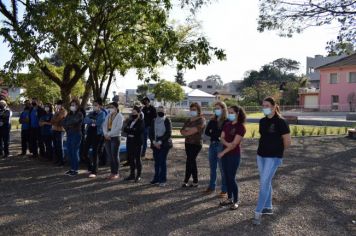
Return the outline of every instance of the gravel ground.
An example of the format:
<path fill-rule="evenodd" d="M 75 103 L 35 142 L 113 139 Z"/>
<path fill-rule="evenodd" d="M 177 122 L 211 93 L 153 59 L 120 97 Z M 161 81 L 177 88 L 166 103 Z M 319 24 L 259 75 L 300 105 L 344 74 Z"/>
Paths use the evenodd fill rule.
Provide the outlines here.
<path fill-rule="evenodd" d="M 152 177 L 153 161 L 144 161 L 143 182 L 138 184 L 119 181 L 110 182 L 104 179 L 108 172 L 108 168 L 101 168 L 97 179 L 88 179 L 84 173 L 74 178 L 62 175 L 66 169 L 52 166 L 46 163 L 24 157 L 12 157 L 6 160 L 0 159 L 0 235 L 356 235 L 356 197 L 356 142 L 343 137 L 330 137 L 326 138 L 295 138 L 293 147 L 286 153 L 285 161 L 278 171 L 274 181 L 274 193 L 273 197 L 275 212 L 273 216 L 263 218 L 263 225 L 255 227 L 250 224 L 257 198 L 258 190 L 258 175 L 255 159 L 257 140 L 244 140 L 241 166 L 237 178 L 239 183 L 241 204 L 238 210 L 234 211 L 218 207 L 219 200 L 215 194 L 206 196 L 202 194 L 208 182 L 209 171 L 207 157 L 207 147 L 204 147 L 198 158 L 200 185 L 197 189 L 184 190 L 180 188 L 184 173 L 185 157 L 182 140 L 175 140 L 175 148 L 170 152 L 168 164 L 169 182 L 165 188 L 153 187 L 148 184 Z M 127 167 L 121 169 L 121 175 L 126 176 L 129 172 Z M 19 147 L 12 144 L 12 153 L 16 153 Z"/>

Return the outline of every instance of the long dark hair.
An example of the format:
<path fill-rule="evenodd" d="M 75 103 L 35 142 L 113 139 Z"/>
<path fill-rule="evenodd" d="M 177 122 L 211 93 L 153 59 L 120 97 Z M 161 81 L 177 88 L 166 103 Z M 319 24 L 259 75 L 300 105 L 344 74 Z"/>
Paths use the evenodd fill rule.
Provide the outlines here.
<path fill-rule="evenodd" d="M 246 121 L 246 114 L 245 110 L 242 107 L 235 105 L 231 106 L 230 105 L 229 109 L 233 109 L 237 115 L 237 122 L 241 124 L 244 124 Z"/>
<path fill-rule="evenodd" d="M 267 102 L 268 102 L 273 106 L 275 107 L 275 111 L 277 115 L 277 116 L 282 117 L 280 110 L 280 108 L 276 101 L 273 97 L 269 96 L 271 97 L 267 97 L 263 100 Z"/>

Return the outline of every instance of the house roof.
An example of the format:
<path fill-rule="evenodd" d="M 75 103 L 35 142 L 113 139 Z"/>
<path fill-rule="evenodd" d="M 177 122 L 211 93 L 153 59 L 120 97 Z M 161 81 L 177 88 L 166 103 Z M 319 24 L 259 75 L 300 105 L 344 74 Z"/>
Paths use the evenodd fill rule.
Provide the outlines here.
<path fill-rule="evenodd" d="M 182 90 L 183 89 L 185 94 L 187 95 L 185 96 L 192 97 L 201 97 L 210 98 L 214 98 L 216 97 L 212 95 L 201 90 L 197 89 L 193 89 L 189 87 L 185 86 L 182 86 Z"/>
<path fill-rule="evenodd" d="M 320 70 L 321 69 L 332 68 L 337 67 L 352 66 L 356 66 L 356 53 L 350 55 L 335 61 L 321 66 L 316 68 L 316 69 Z"/>
<path fill-rule="evenodd" d="M 236 95 L 232 93 L 224 90 L 218 90 L 214 92 L 213 95 Z"/>

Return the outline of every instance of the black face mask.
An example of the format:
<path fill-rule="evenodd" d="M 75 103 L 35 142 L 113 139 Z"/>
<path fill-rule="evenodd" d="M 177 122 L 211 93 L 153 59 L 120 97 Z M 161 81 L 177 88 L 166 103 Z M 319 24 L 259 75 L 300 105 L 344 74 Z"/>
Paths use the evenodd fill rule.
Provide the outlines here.
<path fill-rule="evenodd" d="M 164 116 L 164 112 L 157 112 L 157 114 L 159 117 L 163 117 Z"/>
<path fill-rule="evenodd" d="M 137 119 L 138 117 L 138 115 L 132 115 L 132 117 L 131 115 L 132 119 Z"/>
<path fill-rule="evenodd" d="M 5 108 L 4 105 L 0 105 L 0 109 L 3 110 Z"/>

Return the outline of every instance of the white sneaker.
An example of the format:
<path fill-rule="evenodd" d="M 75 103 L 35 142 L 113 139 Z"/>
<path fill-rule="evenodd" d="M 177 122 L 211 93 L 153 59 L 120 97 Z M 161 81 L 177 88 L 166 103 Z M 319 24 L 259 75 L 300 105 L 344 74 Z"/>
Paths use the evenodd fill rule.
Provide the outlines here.
<path fill-rule="evenodd" d="M 90 173 L 89 178 L 96 178 L 96 175 L 95 174 L 91 174 Z"/>

